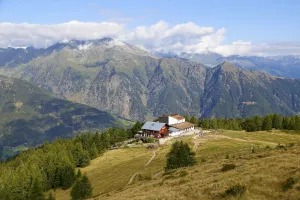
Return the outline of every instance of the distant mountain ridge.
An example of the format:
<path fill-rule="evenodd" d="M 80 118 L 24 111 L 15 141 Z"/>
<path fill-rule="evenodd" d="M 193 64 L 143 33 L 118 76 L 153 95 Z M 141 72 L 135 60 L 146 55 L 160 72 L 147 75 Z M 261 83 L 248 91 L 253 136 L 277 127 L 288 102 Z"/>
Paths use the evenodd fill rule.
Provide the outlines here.
<path fill-rule="evenodd" d="M 284 56 L 264 56 L 266 57 L 258 56 L 242 56 L 236 55 L 225 57 L 219 54 L 210 52 L 206 53 L 197 53 L 193 54 L 187 53 L 182 53 L 176 57 L 183 58 L 198 62 L 210 67 L 214 67 L 222 62 L 227 61 L 231 63 L 240 68 L 245 69 L 252 70 L 263 71 L 275 76 L 281 76 L 289 78 L 300 78 L 300 56 L 294 56 L 290 55 Z"/>
<path fill-rule="evenodd" d="M 0 74 L 24 79 L 52 93 L 60 98 L 64 98 L 70 101 L 81 103 L 116 114 L 125 118 L 141 121 L 167 113 L 178 113 L 192 115 L 199 117 L 245 117 L 275 112 L 282 114 L 299 114 L 299 99 L 297 98 L 300 94 L 299 80 L 275 77 L 262 72 L 244 70 L 224 61 L 222 57 L 216 54 L 207 54 L 211 60 L 216 60 L 222 64 L 214 68 L 210 68 L 198 62 L 193 61 L 186 55 L 181 58 L 174 56 L 155 55 L 121 41 L 105 38 L 101 40 L 89 41 L 80 41 L 74 40 L 49 47 L 47 52 L 15 66 L 0 65 Z"/>

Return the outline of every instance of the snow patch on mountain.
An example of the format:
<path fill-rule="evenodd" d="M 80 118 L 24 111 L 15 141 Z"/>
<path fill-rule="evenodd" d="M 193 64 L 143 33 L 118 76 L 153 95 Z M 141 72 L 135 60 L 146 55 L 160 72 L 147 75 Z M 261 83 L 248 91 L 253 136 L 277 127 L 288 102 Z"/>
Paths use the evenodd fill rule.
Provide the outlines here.
<path fill-rule="evenodd" d="M 80 45 L 79 45 L 76 47 L 80 50 L 86 50 L 90 49 L 93 44 L 92 41 L 91 43 Z"/>

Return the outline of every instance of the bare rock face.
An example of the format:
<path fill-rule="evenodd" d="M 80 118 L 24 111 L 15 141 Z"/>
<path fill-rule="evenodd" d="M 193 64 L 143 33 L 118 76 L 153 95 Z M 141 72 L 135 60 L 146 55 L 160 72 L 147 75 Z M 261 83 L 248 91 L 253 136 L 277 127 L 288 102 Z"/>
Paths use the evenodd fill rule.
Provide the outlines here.
<path fill-rule="evenodd" d="M 101 40 L 87 41 L 73 41 L 62 44 L 57 44 L 28 58 L 22 54 L 27 59 L 18 60 L 17 64 L 10 66 L 1 62 L 0 73 L 9 76 L 13 76 L 27 80 L 51 92 L 57 96 L 74 102 L 83 103 L 99 109 L 111 112 L 122 117 L 141 121 L 158 116 L 165 113 L 178 113 L 203 117 L 244 117 L 276 112 L 283 114 L 295 114 L 299 112 L 300 81 L 295 79 L 279 78 L 261 72 L 242 70 L 227 62 L 222 63 L 216 67 L 210 68 L 198 63 L 192 62 L 186 59 L 170 58 L 160 58 L 138 48 L 119 41 L 107 38 Z"/>

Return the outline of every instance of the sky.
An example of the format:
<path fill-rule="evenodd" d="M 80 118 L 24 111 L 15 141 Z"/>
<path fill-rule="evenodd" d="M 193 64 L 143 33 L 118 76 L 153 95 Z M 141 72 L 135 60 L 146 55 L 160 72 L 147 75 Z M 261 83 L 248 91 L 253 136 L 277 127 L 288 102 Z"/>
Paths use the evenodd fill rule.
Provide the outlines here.
<path fill-rule="evenodd" d="M 142 0 L 111 1 L 89 0 L 0 0 L 0 48 L 33 46 L 39 48 L 46 47 L 55 43 L 75 39 L 97 39 L 103 37 L 112 37 L 133 44 L 150 51 L 173 52 L 177 53 L 184 52 L 198 53 L 209 51 L 219 53 L 226 56 L 235 54 L 244 55 L 287 55 L 291 54 L 300 55 L 300 0 L 211 0 L 207 1 L 199 0 Z"/>

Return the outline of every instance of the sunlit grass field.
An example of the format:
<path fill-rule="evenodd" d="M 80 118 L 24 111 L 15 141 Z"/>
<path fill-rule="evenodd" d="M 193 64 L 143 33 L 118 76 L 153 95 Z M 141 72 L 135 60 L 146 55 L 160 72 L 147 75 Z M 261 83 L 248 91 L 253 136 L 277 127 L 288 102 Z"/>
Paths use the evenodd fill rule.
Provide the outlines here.
<path fill-rule="evenodd" d="M 300 135 L 296 134 L 288 134 L 280 131 L 247 133 L 239 131 L 220 131 L 210 133 L 205 136 L 188 136 L 181 138 L 175 138 L 164 145 L 155 150 L 149 150 L 143 147 L 135 148 L 127 148 L 108 151 L 102 156 L 92 161 L 90 166 L 82 169 L 82 172 L 86 172 L 92 184 L 94 199 L 114 199 L 118 200 L 125 199 L 150 199 L 251 199 L 277 199 L 296 200 L 300 199 Z M 187 142 L 196 153 L 197 165 L 190 167 L 179 169 L 168 174 L 164 174 L 164 168 L 166 160 L 166 154 L 170 151 L 171 143 L 176 140 L 183 140 Z M 240 196 L 228 196 L 224 195 L 226 189 L 237 184 L 246 185 L 246 191 L 244 195 Z M 57 190 L 55 193 L 57 200 L 70 199 L 69 195 L 70 191 Z M 291 177 L 296 181 L 292 188 L 285 192 L 283 190 L 284 182 Z M 224 164 L 234 164 L 236 168 L 226 172 L 221 171 Z M 153 155 L 153 151 L 157 151 L 155 157 L 148 166 L 144 166 Z M 128 182 L 135 173 L 133 180 L 128 186 Z M 279 143 L 285 146 L 278 149 Z"/>

